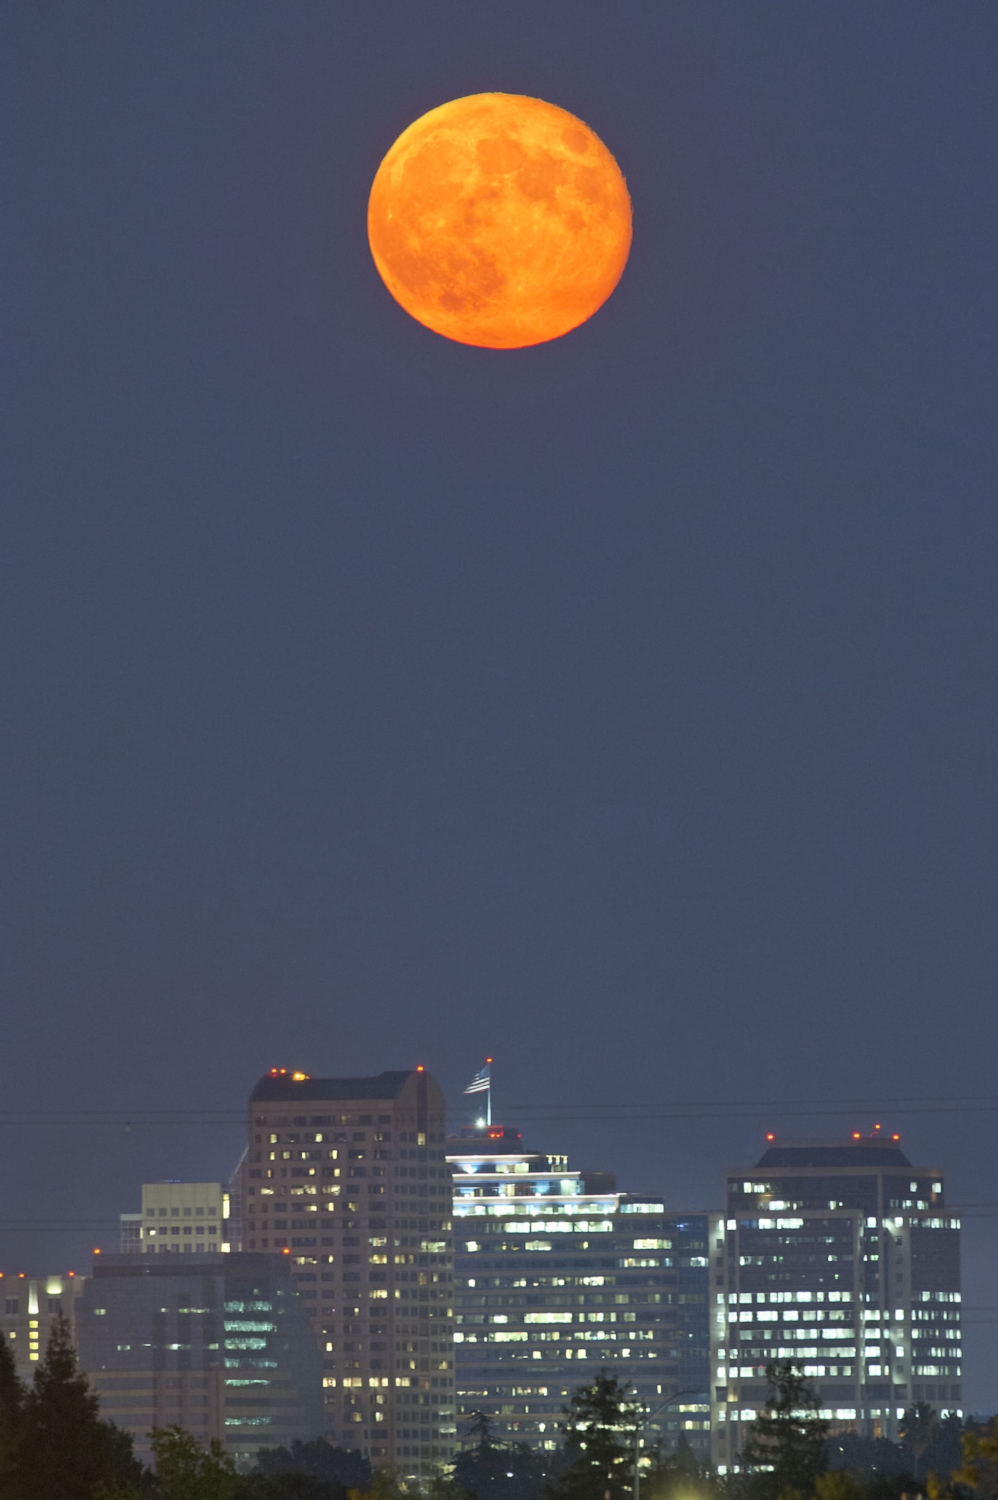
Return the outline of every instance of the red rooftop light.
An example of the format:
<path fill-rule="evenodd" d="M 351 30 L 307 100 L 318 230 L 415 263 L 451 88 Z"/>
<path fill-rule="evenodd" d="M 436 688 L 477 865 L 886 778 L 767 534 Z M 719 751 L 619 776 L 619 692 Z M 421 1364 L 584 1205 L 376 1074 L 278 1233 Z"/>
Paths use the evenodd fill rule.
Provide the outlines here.
<path fill-rule="evenodd" d="M 862 1138 L 860 1132 L 852 1132 L 852 1138 L 855 1140 Z"/>
<path fill-rule="evenodd" d="M 774 1133 L 766 1133 L 766 1140 L 770 1141 L 774 1140 Z"/>
<path fill-rule="evenodd" d="M 899 1134 L 894 1134 L 891 1139 L 897 1142 L 900 1138 Z"/>
<path fill-rule="evenodd" d="M 424 1065 L 417 1065 L 415 1070 L 419 1072 L 425 1071 Z"/>

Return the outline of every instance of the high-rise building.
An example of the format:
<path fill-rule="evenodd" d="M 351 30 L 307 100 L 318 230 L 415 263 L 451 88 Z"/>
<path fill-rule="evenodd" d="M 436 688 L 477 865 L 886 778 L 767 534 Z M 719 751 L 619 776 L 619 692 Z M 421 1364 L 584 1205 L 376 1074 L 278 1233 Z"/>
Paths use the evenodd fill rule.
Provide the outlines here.
<path fill-rule="evenodd" d="M 18 1374 L 22 1380 L 30 1380 L 37 1364 L 43 1355 L 53 1323 L 61 1316 L 65 1317 L 69 1325 L 71 1339 L 76 1337 L 76 1307 L 86 1279 L 70 1272 L 66 1274 L 36 1277 L 23 1273 L 0 1273 L 0 1304 L 4 1310 L 0 1327 L 8 1340 Z"/>
<path fill-rule="evenodd" d="M 77 1345 L 80 1363 L 101 1400 L 101 1415 L 132 1432 L 138 1457 L 149 1459 L 149 1431 L 155 1426 L 180 1425 L 201 1440 L 220 1439 L 239 1465 L 249 1465 L 260 1449 L 313 1439 L 323 1432 L 321 1362 L 306 1309 L 293 1284 L 289 1256 L 192 1252 L 189 1256 L 107 1255 L 95 1257 L 93 1275 L 87 1279 L 77 1312 Z"/>
<path fill-rule="evenodd" d="M 629 1381 L 649 1411 L 648 1441 L 675 1446 L 681 1433 L 703 1457 L 709 1448 L 709 1396 L 708 1215 L 667 1215 L 663 1202 L 617 1192 L 611 1175 L 572 1171 L 564 1154 L 527 1151 L 515 1129 L 497 1125 L 449 1139 L 447 1153 L 454 1172 L 456 1344 L 459 1418 L 483 1409 L 494 1419 L 499 1437 L 550 1450 L 558 1446 L 562 1411 L 574 1390 L 605 1367 Z"/>
<path fill-rule="evenodd" d="M 944 1413 L 961 1411 L 959 1220 L 944 1208 L 944 1175 L 939 1168 L 912 1167 L 895 1136 L 885 1137 L 878 1128 L 871 1137 L 778 1143 L 773 1140 L 755 1167 L 728 1172 L 726 1226 L 714 1234 L 713 1427 L 714 1460 L 723 1473 L 737 1468 L 747 1426 L 767 1399 L 766 1365 L 775 1360 L 797 1360 L 820 1393 L 822 1413 L 838 1429 L 894 1438 L 903 1412 L 913 1401 L 929 1401 Z"/>
<path fill-rule="evenodd" d="M 229 1235 L 229 1193 L 226 1185 L 214 1182 L 187 1183 L 176 1181 L 142 1184 L 142 1208 L 139 1214 L 120 1214 L 122 1253 L 196 1253 L 227 1252 L 232 1248 Z"/>
<path fill-rule="evenodd" d="M 455 1446 L 451 1176 L 445 1157 L 445 1103 L 439 1087 L 423 1068 L 368 1078 L 322 1079 L 276 1069 L 262 1078 L 251 1094 L 242 1217 L 244 1246 L 248 1251 L 289 1252 L 295 1284 L 309 1307 L 321 1351 L 328 1440 L 419 1477 L 451 1457 Z"/>

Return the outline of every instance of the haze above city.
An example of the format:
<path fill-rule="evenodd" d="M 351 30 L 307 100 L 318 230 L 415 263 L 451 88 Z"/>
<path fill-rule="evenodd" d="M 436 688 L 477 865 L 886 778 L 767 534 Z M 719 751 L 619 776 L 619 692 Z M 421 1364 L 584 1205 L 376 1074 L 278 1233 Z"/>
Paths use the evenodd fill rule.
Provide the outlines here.
<path fill-rule="evenodd" d="M 0 1270 L 83 1268 L 148 1181 L 226 1179 L 243 1147 L 247 1094 L 272 1065 L 339 1077 L 426 1064 L 446 1089 L 454 1129 L 475 1117 L 461 1089 L 493 1054 L 496 1112 L 528 1141 L 681 1209 L 721 1208 L 723 1169 L 757 1161 L 769 1130 L 783 1137 L 898 1130 L 911 1161 L 946 1169 L 948 1202 L 964 1209 L 965 1407 L 997 1409 L 995 1093 L 995 237 L 994 6 L 690 6 L 524 3 L 282 7 L 246 0 L 238 6 L 10 8 L 2 22 L 8 228 L 0 254 L 9 372 L 0 557 L 2 983 L 6 1069 Z M 441 101 L 496 88 L 550 99 L 592 125 L 622 167 L 634 205 L 634 249 L 614 296 L 583 328 L 534 350 L 495 351 L 452 345 L 406 317 L 381 285 L 365 239 L 365 202 L 378 163 L 405 125 Z"/>

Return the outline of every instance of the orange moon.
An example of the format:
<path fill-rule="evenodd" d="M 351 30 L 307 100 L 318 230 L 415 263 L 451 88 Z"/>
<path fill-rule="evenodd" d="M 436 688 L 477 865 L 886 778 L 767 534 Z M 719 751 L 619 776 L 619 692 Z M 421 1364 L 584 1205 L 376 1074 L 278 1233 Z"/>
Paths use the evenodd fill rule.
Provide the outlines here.
<path fill-rule="evenodd" d="M 623 176 L 611 152 L 585 123 L 557 106 L 527 96 L 487 93 L 456 99 L 424 114 L 397 137 L 374 177 L 368 208 L 368 235 L 374 262 L 391 295 L 414 319 L 453 341 L 490 348 L 516 349 L 558 338 L 588 320 L 613 292 L 627 262 L 631 241 L 631 202 Z"/>

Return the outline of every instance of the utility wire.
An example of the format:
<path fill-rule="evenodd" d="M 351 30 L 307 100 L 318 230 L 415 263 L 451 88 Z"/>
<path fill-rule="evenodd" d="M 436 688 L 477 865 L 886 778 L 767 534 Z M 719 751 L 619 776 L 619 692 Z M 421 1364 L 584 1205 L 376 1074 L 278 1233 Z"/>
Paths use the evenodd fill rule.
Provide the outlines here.
<path fill-rule="evenodd" d="M 916 1114 L 998 1112 L 998 1095 L 983 1095 L 935 1096 L 856 1097 L 837 1100 L 716 1100 L 587 1102 L 583 1111 L 578 1103 L 520 1102 L 503 1108 L 508 1118 L 527 1121 L 576 1122 L 725 1119 L 757 1117 L 834 1117 L 858 1112 Z M 165 1110 L 0 1110 L 0 1125 L 108 1125 L 121 1126 L 156 1125 L 244 1125 L 248 1110 L 173 1109 Z M 466 1101 L 449 1105 L 453 1115 L 469 1113 Z M 301 1101 L 313 1106 L 322 1101 Z"/>
<path fill-rule="evenodd" d="M 19 1230 L 29 1231 L 36 1230 L 102 1229 L 119 1227 L 120 1221 L 118 1216 L 107 1218 L 73 1218 L 68 1216 L 54 1219 L 32 1218 L 0 1218 L 0 1232 Z M 986 1210 L 979 1217 L 998 1217 L 998 1201 L 986 1204 L 966 1205 L 953 1204 L 932 1212 L 967 1214 L 968 1209 Z M 664 1217 L 693 1216 L 689 1211 L 665 1209 Z M 695 1212 L 700 1215 L 720 1210 L 700 1210 Z M 998 1304 L 993 1309 L 998 1312 Z"/>

